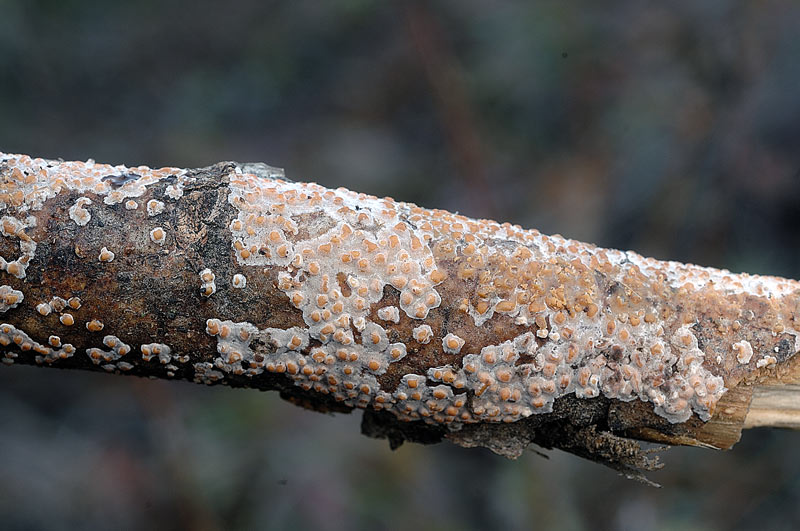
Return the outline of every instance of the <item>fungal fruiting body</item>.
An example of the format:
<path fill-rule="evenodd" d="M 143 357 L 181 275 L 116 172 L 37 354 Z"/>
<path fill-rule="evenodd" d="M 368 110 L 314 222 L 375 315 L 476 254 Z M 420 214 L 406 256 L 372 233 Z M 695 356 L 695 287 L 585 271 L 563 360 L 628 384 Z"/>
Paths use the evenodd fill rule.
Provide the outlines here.
<path fill-rule="evenodd" d="M 154 243 L 161 245 L 163 245 L 165 240 L 165 233 L 162 227 L 157 227 L 151 230 L 149 234 L 150 240 Z"/>
<path fill-rule="evenodd" d="M 79 226 L 83 226 L 87 225 L 91 218 L 91 214 L 85 207 L 92 203 L 91 199 L 84 197 L 79 197 L 74 204 L 69 210 L 69 217 Z"/>
<path fill-rule="evenodd" d="M 7 285 L 0 285 L 0 314 L 18 306 L 24 300 L 24 294 L 20 291 L 14 289 Z"/>
<path fill-rule="evenodd" d="M 110 262 L 114 260 L 115 254 L 111 251 L 109 250 L 105 247 L 103 247 L 100 252 L 99 257 L 98 255 L 98 260 L 102 262 Z"/>
<path fill-rule="evenodd" d="M 202 284 L 200 289 L 203 297 L 209 297 L 216 292 L 215 275 L 209 268 L 204 268 L 199 274 Z"/>
<path fill-rule="evenodd" d="M 50 161 L 0 153 L 0 222 L 5 252 L 0 260 L 0 312 L 9 331 L 0 335 L 0 343 L 19 361 L 38 347 L 37 361 L 96 365 L 110 371 L 131 371 L 157 356 L 170 374 L 200 382 L 258 386 L 282 377 L 294 389 L 348 406 L 386 410 L 402 420 L 422 420 L 458 431 L 464 424 L 508 422 L 551 412 L 556 401 L 570 394 L 584 400 L 602 396 L 619 402 L 642 402 L 670 423 L 711 419 L 723 394 L 744 379 L 784 363 L 799 350 L 800 283 L 656 260 L 486 220 L 477 220 L 439 210 L 247 172 L 237 165 L 220 166 L 224 182 L 197 171 Z M 72 210 L 73 230 L 106 230 L 80 211 L 91 204 L 96 217 L 119 215 L 132 235 L 128 240 L 111 232 L 66 243 L 92 273 L 68 301 L 50 292 L 39 275 L 26 280 L 26 271 L 48 247 L 36 251 L 44 222 L 54 209 Z M 63 325 L 57 331 L 87 354 L 66 360 L 64 347 L 15 327 L 32 322 L 47 324 L 53 311 Z M 100 293 L 119 308 L 136 308 L 124 316 L 135 323 L 124 327 L 117 312 L 99 313 L 95 300 Z M 161 251 L 168 228 L 171 241 L 181 242 L 179 254 Z M 168 225 L 164 201 L 169 201 L 183 226 Z M 104 321 L 80 313 L 92 301 L 91 310 Z M 134 347 L 143 354 L 122 359 Z M 224 194 L 198 204 L 209 193 Z M 131 292 L 144 300 L 126 301 Z M 217 296 L 217 276 L 224 281 Z"/>
<path fill-rule="evenodd" d="M 156 216 L 164 212 L 165 206 L 163 202 L 153 199 L 152 199 L 147 202 L 146 207 L 148 216 Z"/>

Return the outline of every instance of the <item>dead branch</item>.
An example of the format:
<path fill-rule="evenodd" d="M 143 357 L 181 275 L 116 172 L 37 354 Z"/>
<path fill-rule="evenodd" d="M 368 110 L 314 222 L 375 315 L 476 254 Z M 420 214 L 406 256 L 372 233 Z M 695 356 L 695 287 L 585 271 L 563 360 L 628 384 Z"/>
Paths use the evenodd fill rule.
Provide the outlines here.
<path fill-rule="evenodd" d="M 0 153 L 0 345 L 3 363 L 85 369 L 279 391 L 284 398 L 308 408 L 333 413 L 365 408 L 362 430 L 368 435 L 388 438 L 394 448 L 405 440 L 430 443 L 447 439 L 464 446 L 483 446 L 508 457 L 516 457 L 530 444 L 567 450 L 633 475 L 658 465 L 634 440 L 729 449 L 749 426 L 798 426 L 798 372 L 800 283 L 656 260 L 499 223 L 284 179 L 282 171 L 262 164 L 221 163 L 202 169 L 151 168 L 47 160 Z"/>

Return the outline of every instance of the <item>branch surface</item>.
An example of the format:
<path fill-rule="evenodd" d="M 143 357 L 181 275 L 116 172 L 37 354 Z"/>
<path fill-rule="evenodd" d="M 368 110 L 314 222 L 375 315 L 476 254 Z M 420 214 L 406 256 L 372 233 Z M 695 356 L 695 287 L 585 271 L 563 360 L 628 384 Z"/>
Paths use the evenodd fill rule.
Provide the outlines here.
<path fill-rule="evenodd" d="M 364 408 L 363 432 L 398 445 L 407 440 L 428 443 L 447 439 L 464 446 L 483 446 L 516 458 L 530 444 L 559 448 L 609 465 L 631 476 L 658 465 L 634 440 L 728 448 L 739 439 L 742 428 L 759 425 L 797 425 L 797 352 L 800 348 L 800 283 L 791 280 L 744 274 L 646 258 L 488 220 L 477 220 L 443 211 L 285 179 L 282 171 L 263 164 L 221 163 L 202 169 L 127 167 L 85 162 L 63 162 L 0 153 L 0 350 L 3 362 L 85 369 L 279 391 L 283 397 L 305 407 L 334 413 Z M 755 392 L 759 406 L 747 415 Z"/>

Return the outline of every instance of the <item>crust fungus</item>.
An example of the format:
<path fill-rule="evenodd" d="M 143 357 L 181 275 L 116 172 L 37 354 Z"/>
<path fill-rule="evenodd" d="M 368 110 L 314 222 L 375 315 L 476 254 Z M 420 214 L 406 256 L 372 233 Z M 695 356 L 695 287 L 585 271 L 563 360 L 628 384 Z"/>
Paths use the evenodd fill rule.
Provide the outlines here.
<path fill-rule="evenodd" d="M 43 331 L 53 311 L 63 325 L 71 326 L 82 305 L 107 322 L 93 319 L 66 331 L 89 357 L 68 361 L 76 366 L 101 366 L 108 371 L 141 369 L 143 364 L 119 360 L 133 348 L 140 348 L 144 362 L 157 357 L 170 374 L 204 383 L 273 387 L 328 407 L 376 409 L 400 420 L 420 420 L 454 437 L 472 425 L 514 423 L 535 415 L 557 414 L 559 402 L 600 399 L 635 412 L 644 407 L 660 422 L 696 426 L 719 416 L 719 404 L 728 391 L 778 368 L 800 351 L 800 284 L 794 281 L 660 261 L 518 227 L 313 184 L 285 181 L 275 169 L 224 164 L 205 170 L 156 169 L 37 159 L 0 153 L 0 229 L 4 254 L 0 259 L 0 314 L 12 323 L 0 324 L 4 362 L 54 362 L 68 358 L 76 348 Z M 149 217 L 163 214 L 166 205 L 156 197 L 168 197 L 177 221 L 169 230 L 181 252 L 155 254 L 150 243 L 165 244 L 166 229 L 156 226 L 142 242 L 122 238 L 123 224 L 142 201 Z M 81 240 L 38 247 L 46 221 L 67 210 L 72 221 L 83 227 L 92 219 L 88 205 L 103 223 L 92 224 L 92 247 L 86 252 L 86 229 L 79 231 Z M 80 294 L 67 300 L 53 295 L 38 270 L 25 270 L 39 259 L 48 264 L 67 254 L 81 266 L 58 292 Z M 216 296 L 216 272 L 237 288 Z M 118 317 L 133 292 L 138 313 Z M 100 345 L 96 334 L 103 329 L 130 339 L 133 347 L 108 334 Z M 116 259 L 113 252 L 99 241 L 120 253 L 114 268 L 96 264 Z"/>
<path fill-rule="evenodd" d="M 166 235 L 164 229 L 160 227 L 156 227 L 150 231 L 149 235 L 150 239 L 153 243 L 157 243 L 159 245 L 163 245 L 165 241 Z"/>
<path fill-rule="evenodd" d="M 209 297 L 216 292 L 216 286 L 215 281 L 216 275 L 208 268 L 204 268 L 199 274 L 202 284 L 200 288 L 201 293 L 203 297 Z"/>
<path fill-rule="evenodd" d="M 243 275 L 238 273 L 233 276 L 232 281 L 232 286 L 237 289 L 243 289 L 246 287 L 247 281 L 246 277 Z"/>
<path fill-rule="evenodd" d="M 24 300 L 24 296 L 22 292 L 14 289 L 7 285 L 2 285 L 0 288 L 0 313 L 3 313 L 16 307 Z"/>
<path fill-rule="evenodd" d="M 110 262 L 114 260 L 115 254 L 104 246 L 99 253 L 98 260 L 102 262 Z"/>
<path fill-rule="evenodd" d="M 92 202 L 88 197 L 81 197 L 76 200 L 74 205 L 69 208 L 69 217 L 79 226 L 83 226 L 87 225 L 91 218 L 91 214 L 85 207 L 91 204 Z"/>
<path fill-rule="evenodd" d="M 165 204 L 159 200 L 151 199 L 146 204 L 146 208 L 148 216 L 153 217 L 151 216 L 156 216 L 164 212 L 165 208 Z"/>

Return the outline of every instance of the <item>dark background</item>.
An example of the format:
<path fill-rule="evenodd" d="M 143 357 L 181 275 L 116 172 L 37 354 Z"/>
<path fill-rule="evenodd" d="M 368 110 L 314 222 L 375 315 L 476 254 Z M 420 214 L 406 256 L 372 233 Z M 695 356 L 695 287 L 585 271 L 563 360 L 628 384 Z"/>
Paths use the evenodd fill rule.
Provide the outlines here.
<path fill-rule="evenodd" d="M 510 2 L 471 0 L 425 2 L 347 1 L 136 2 L 0 0 L 0 151 L 128 164 L 202 166 L 221 160 L 264 161 L 287 169 L 287 176 L 496 219 L 643 254 L 748 272 L 800 277 L 800 5 L 790 0 L 738 2 L 682 0 L 661 8 L 657 2 Z M 650 476 L 665 486 L 659 490 L 632 483 L 603 468 L 555 451 L 547 461 L 531 452 L 514 463 L 481 450 L 407 445 L 391 453 L 387 443 L 358 435 L 359 415 L 331 417 L 300 410 L 267 393 L 0 365 L 0 526 L 4 529 L 527 529 L 797 529 L 800 525 L 800 432 L 749 430 L 732 453 L 676 448 L 666 454 L 667 469 Z"/>

